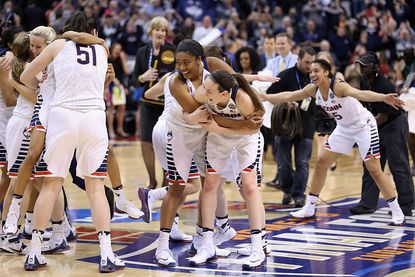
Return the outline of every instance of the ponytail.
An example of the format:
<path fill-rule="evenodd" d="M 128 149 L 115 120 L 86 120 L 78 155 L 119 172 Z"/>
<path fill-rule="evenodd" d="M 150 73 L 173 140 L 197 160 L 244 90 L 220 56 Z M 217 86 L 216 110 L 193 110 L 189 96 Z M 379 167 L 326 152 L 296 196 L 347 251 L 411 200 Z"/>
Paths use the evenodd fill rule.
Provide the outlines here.
<path fill-rule="evenodd" d="M 211 72 L 211 77 L 214 82 L 218 84 L 218 88 L 219 92 L 228 91 L 231 93 L 239 88 L 243 89 L 249 96 L 254 106 L 255 111 L 264 111 L 264 107 L 258 97 L 244 77 L 240 74 L 231 74 L 224 70 L 219 70 Z"/>
<path fill-rule="evenodd" d="M 238 86 L 244 90 L 249 96 L 254 106 L 254 110 L 257 112 L 258 111 L 264 111 L 264 107 L 257 95 L 244 77 L 240 74 L 233 74 L 233 76 L 236 80 L 238 84 Z"/>

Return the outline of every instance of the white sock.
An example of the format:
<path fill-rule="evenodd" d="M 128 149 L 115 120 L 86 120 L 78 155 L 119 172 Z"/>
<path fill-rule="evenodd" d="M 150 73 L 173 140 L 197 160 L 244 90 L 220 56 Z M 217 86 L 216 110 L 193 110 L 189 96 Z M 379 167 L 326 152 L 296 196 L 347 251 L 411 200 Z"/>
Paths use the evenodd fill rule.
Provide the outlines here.
<path fill-rule="evenodd" d="M 262 251 L 263 247 L 262 244 L 262 240 L 261 231 L 259 230 L 251 230 L 251 240 L 252 249 L 255 250 Z M 252 233 L 254 231 L 260 231 L 256 233 Z"/>
<path fill-rule="evenodd" d="M 177 213 L 174 219 L 173 224 L 174 225 L 176 225 L 177 226 L 179 222 L 180 217 Z"/>
<path fill-rule="evenodd" d="M 20 197 L 13 196 L 11 204 L 9 210 L 18 211 L 20 214 L 20 204 L 22 200 L 22 197 L 18 196 Z"/>
<path fill-rule="evenodd" d="M 41 254 L 41 250 L 43 239 L 43 231 L 35 230 L 33 230 L 32 235 L 32 237 L 30 245 L 30 249 L 29 253 L 33 255 L 36 255 Z"/>
<path fill-rule="evenodd" d="M 401 209 L 398 202 L 397 198 L 396 197 L 393 201 L 389 202 L 388 203 L 389 207 L 390 206 L 392 213 L 392 214 L 396 214 L 398 215 L 402 213 Z"/>
<path fill-rule="evenodd" d="M 228 229 L 230 227 L 229 222 L 228 216 L 226 215 L 225 217 L 221 218 L 216 217 L 216 226 L 224 231 Z"/>
<path fill-rule="evenodd" d="M 171 230 L 170 229 L 162 228 L 159 233 L 158 244 L 158 248 L 162 249 L 167 248 L 169 248 L 169 239 Z"/>
<path fill-rule="evenodd" d="M 100 231 L 98 234 L 98 235 L 100 246 L 101 257 L 106 257 L 110 256 L 111 257 L 113 253 L 111 243 L 111 236 L 110 232 Z"/>
<path fill-rule="evenodd" d="M 121 184 L 120 186 L 119 186 L 115 189 L 113 189 L 113 191 L 116 197 L 120 199 L 118 200 L 128 200 L 125 195 L 124 188 Z"/>
<path fill-rule="evenodd" d="M 65 238 L 64 234 L 64 230 L 63 221 L 59 221 L 55 222 L 52 221 L 52 235 L 51 240 L 57 241 L 61 241 Z"/>
<path fill-rule="evenodd" d="M 313 195 L 309 194 L 309 200 L 307 202 L 308 206 L 309 205 L 315 206 L 317 204 L 318 200 L 318 196 Z"/>
<path fill-rule="evenodd" d="M 33 213 L 31 212 L 26 212 L 25 216 L 27 221 L 29 221 L 31 223 L 33 219 Z"/>
<path fill-rule="evenodd" d="M 203 234 L 202 245 L 209 245 L 213 244 L 213 230 L 205 228 L 203 228 Z"/>
<path fill-rule="evenodd" d="M 203 227 L 200 227 L 200 226 L 196 224 L 196 234 L 202 236 L 203 236 Z"/>

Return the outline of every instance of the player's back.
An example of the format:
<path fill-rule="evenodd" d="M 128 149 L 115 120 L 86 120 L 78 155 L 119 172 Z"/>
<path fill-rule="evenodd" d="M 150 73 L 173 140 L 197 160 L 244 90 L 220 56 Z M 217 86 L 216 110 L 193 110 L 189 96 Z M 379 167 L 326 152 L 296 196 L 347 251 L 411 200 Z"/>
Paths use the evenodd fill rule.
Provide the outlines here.
<path fill-rule="evenodd" d="M 64 46 L 55 58 L 53 62 L 54 73 L 56 85 L 56 91 L 51 106 L 57 106 L 82 112 L 87 112 L 93 110 L 104 110 L 105 106 L 103 98 L 104 85 L 107 68 L 107 57 L 105 49 L 99 45 L 81 45 L 77 44 L 72 41 L 66 41 Z"/>

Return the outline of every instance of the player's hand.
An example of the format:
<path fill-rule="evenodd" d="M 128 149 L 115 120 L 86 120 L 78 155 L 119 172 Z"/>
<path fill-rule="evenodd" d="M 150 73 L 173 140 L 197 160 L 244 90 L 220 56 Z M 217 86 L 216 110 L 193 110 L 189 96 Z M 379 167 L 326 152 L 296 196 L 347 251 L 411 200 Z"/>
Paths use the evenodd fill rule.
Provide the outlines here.
<path fill-rule="evenodd" d="M 264 111 L 257 111 L 253 113 L 246 118 L 247 124 L 247 128 L 254 130 L 256 130 L 260 128 L 262 126 L 263 120 Z"/>
<path fill-rule="evenodd" d="M 279 82 L 280 78 L 278 77 L 269 76 L 265 75 L 258 75 L 258 76 L 257 80 L 263 82 L 273 82 L 271 83 Z"/>
<path fill-rule="evenodd" d="M 395 93 L 389 93 L 391 94 L 387 94 L 384 99 L 384 102 L 388 104 L 396 109 L 403 108 L 405 102 L 395 96 L 397 96 L 397 94 Z"/>
<path fill-rule="evenodd" d="M 211 115 L 208 111 L 206 107 L 203 105 L 198 108 L 192 113 L 188 116 L 190 117 L 192 122 L 199 123 L 204 123 L 208 122 L 212 119 Z"/>
<path fill-rule="evenodd" d="M 10 66 L 12 59 L 13 61 L 14 56 L 13 52 L 9 51 L 8 50 L 4 56 L 0 61 L 0 67 L 5 70 L 8 70 Z"/>

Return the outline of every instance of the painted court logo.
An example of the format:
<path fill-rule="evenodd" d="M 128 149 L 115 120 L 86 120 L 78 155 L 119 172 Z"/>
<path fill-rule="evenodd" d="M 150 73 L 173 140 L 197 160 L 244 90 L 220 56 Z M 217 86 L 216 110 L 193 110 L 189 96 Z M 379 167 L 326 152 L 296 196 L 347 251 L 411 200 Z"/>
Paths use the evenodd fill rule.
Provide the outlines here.
<path fill-rule="evenodd" d="M 124 259 L 128 267 L 152 270 L 162 270 L 200 274 L 225 275 L 234 275 L 267 276 L 273 275 L 284 276 L 384 276 L 390 273 L 415 267 L 415 260 L 411 258 L 415 250 L 415 217 L 409 218 L 404 226 L 388 226 L 390 218 L 387 208 L 383 208 L 372 214 L 350 216 L 347 209 L 356 203 L 356 199 L 345 199 L 326 206 L 318 206 L 316 218 L 304 220 L 292 218 L 288 216 L 278 217 L 277 215 L 292 209 L 285 209 L 273 204 L 265 205 L 268 217 L 275 213 L 277 218 L 267 220 L 267 231 L 268 245 L 271 252 L 263 266 L 251 272 L 242 271 L 242 257 L 237 254 L 238 249 L 250 247 L 250 236 L 248 219 L 231 220 L 230 225 L 239 231 L 237 236 L 232 240 L 221 245 L 220 248 L 226 248 L 233 252 L 229 258 L 219 258 L 216 262 L 198 267 L 189 267 L 189 258 L 190 244 L 169 244 L 175 258 L 178 262 L 178 266 L 174 268 L 161 268 L 155 263 L 154 258 L 157 242 L 158 233 L 142 233 L 131 243 L 116 253 L 120 258 Z M 89 262 L 99 262 L 99 257 L 92 257 L 81 260 Z M 237 205 L 239 209 L 244 207 L 243 203 L 233 203 L 230 210 Z M 381 204 L 386 207 L 386 202 Z"/>

